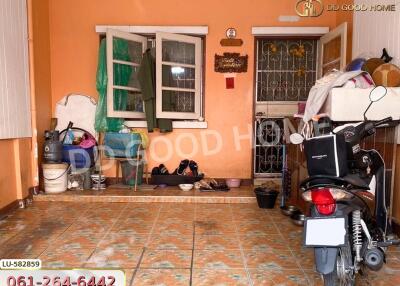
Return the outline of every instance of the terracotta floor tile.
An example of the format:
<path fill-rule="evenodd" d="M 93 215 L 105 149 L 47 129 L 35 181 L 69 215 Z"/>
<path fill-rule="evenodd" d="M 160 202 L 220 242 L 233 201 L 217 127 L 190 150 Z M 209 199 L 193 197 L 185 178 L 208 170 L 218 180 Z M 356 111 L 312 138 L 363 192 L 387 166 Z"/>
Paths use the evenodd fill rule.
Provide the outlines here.
<path fill-rule="evenodd" d="M 295 257 L 296 257 L 296 260 L 303 270 L 313 270 L 315 269 L 315 265 L 314 250 L 311 248 L 303 248 L 302 250 L 293 252 Z"/>
<path fill-rule="evenodd" d="M 303 285 L 309 285 L 308 278 L 303 271 L 299 270 L 280 270 L 275 271 L 269 270 L 257 270 L 251 269 L 250 272 L 251 277 L 254 286 L 272 286 L 283 285 L 288 286 Z"/>
<path fill-rule="evenodd" d="M 128 203 L 111 203 L 113 204 L 107 203 L 97 203 L 96 206 L 97 210 L 103 212 L 107 212 L 109 211 L 114 212 L 118 212 L 126 209 L 129 205 Z"/>
<path fill-rule="evenodd" d="M 132 285 L 143 286 L 163 285 L 168 286 L 190 286 L 190 269 L 139 269 L 136 274 L 133 281 Z"/>
<path fill-rule="evenodd" d="M 83 234 L 88 233 L 86 234 L 97 233 L 104 233 L 104 234 L 111 228 L 112 224 L 110 221 L 110 223 L 106 223 L 97 221 L 80 221 L 74 223 L 68 228 L 68 232 L 71 233 L 76 233 Z"/>
<path fill-rule="evenodd" d="M 193 269 L 193 281 L 192 285 L 197 286 L 245 286 L 250 285 L 245 269 L 229 269 L 225 270 L 205 269 Z"/>
<path fill-rule="evenodd" d="M 84 221 L 98 221 L 103 222 L 103 221 L 107 223 L 110 222 L 115 222 L 118 218 L 122 210 L 114 211 L 99 211 L 95 210 L 97 211 L 91 211 L 86 213 L 81 216 L 79 220 Z"/>
<path fill-rule="evenodd" d="M 158 250 L 146 249 L 143 256 L 142 260 L 140 264 L 140 268 L 191 268 L 192 250 Z"/>
<path fill-rule="evenodd" d="M 15 236 L 18 232 L 0 231 L 0 232 L 0 245 L 4 243 L 6 243 L 6 241 Z"/>
<path fill-rule="evenodd" d="M 369 272 L 365 276 L 360 278 L 359 281 L 359 285 L 366 286 L 396 286 L 400 285 L 400 271 L 394 271 L 389 268 L 384 266 L 385 267 L 378 272 L 368 271 Z"/>
<path fill-rule="evenodd" d="M 9 219 L 4 220 L 0 221 L 0 240 L 1 242 L 3 236 L 8 233 L 14 235 L 20 232 L 20 231 L 24 231 L 28 229 L 31 229 L 31 226 L 32 224 L 26 221 L 13 221 Z"/>
<path fill-rule="evenodd" d="M 242 249 L 255 250 L 255 251 L 260 250 L 260 251 L 267 250 L 279 249 L 287 251 L 290 251 L 289 245 L 283 240 L 281 235 L 277 234 L 273 234 L 269 235 L 243 235 L 239 236 L 240 246 L 241 244 Z"/>
<path fill-rule="evenodd" d="M 49 247 L 49 249 L 56 249 L 54 248 L 61 249 L 67 251 L 70 249 L 80 249 L 95 248 L 101 239 L 101 237 L 95 235 L 89 234 L 81 235 L 83 234 L 70 234 L 72 235 L 67 235 L 63 237 L 61 237 L 52 243 Z"/>
<path fill-rule="evenodd" d="M 194 220 L 195 219 L 195 215 L 194 212 L 186 213 L 180 213 L 176 214 L 174 213 L 169 212 L 165 213 L 160 213 L 159 217 L 158 218 L 158 222 L 162 222 L 162 221 L 174 219 L 178 219 L 181 221 L 188 221 L 190 222 Z"/>
<path fill-rule="evenodd" d="M 33 248 L 33 247 L 28 246 L 24 248 L 9 248 L 1 250 L 0 251 L 0 257 L 3 259 L 34 259 L 41 255 L 46 249 L 47 248 L 41 248 L 37 247 Z"/>
<path fill-rule="evenodd" d="M 161 208 L 161 210 L 162 212 L 170 210 L 188 211 L 190 211 L 195 210 L 197 206 L 194 204 L 185 204 L 167 203 L 162 203 Z"/>
<path fill-rule="evenodd" d="M 202 221 L 196 220 L 195 223 L 195 234 L 198 235 L 223 235 L 232 233 L 236 233 L 236 229 L 234 223 L 231 221 L 226 222 L 222 221 L 210 220 L 206 220 Z"/>
<path fill-rule="evenodd" d="M 314 270 L 306 270 L 304 271 L 308 280 L 309 284 L 309 285 L 316 286 L 323 286 L 324 284 L 322 276 Z"/>
<path fill-rule="evenodd" d="M 65 251 L 66 250 L 59 250 L 57 251 L 49 249 L 47 250 L 38 257 L 41 259 L 43 268 L 81 268 L 85 263 L 91 254 L 93 253 L 94 249 L 81 249 Z"/>
<path fill-rule="evenodd" d="M 136 271 L 136 269 L 123 269 L 123 270 L 125 274 L 126 282 L 125 286 L 130 286 L 133 280 L 133 276 Z"/>
<path fill-rule="evenodd" d="M 193 214 L 195 213 L 195 209 L 194 207 L 176 206 L 175 207 L 171 206 L 170 208 L 168 207 L 166 208 L 162 207 L 159 213 L 159 216 L 162 217 L 166 214 L 174 214 L 180 216 L 178 215 L 187 214 Z"/>
<path fill-rule="evenodd" d="M 138 248 L 143 248 L 145 245 L 148 239 L 148 234 L 137 234 L 115 233 L 108 233 L 107 235 L 103 237 L 101 241 L 99 242 L 98 247 L 104 248 L 108 248 L 110 247 L 121 250 L 125 249 Z"/>
<path fill-rule="evenodd" d="M 197 204 L 196 207 L 196 211 L 205 210 L 212 210 L 227 211 L 232 209 L 231 205 L 229 204 L 207 203 L 209 204 Z"/>
<path fill-rule="evenodd" d="M 262 251 L 258 250 L 256 251 L 252 251 L 244 250 L 245 257 L 248 268 L 260 269 L 273 270 L 285 270 L 283 269 L 292 270 L 299 270 L 299 267 L 297 263 L 295 258 L 290 251 L 276 250 Z"/>
<path fill-rule="evenodd" d="M 191 234 L 186 235 L 180 234 L 163 234 L 153 233 L 146 244 L 147 248 L 152 249 L 174 249 L 189 250 L 193 249 L 193 235 Z"/>
<path fill-rule="evenodd" d="M 215 221 L 224 222 L 228 224 L 233 222 L 233 218 L 231 214 L 225 213 L 215 213 L 209 212 L 211 213 L 196 213 L 195 218 L 196 221 Z"/>
<path fill-rule="evenodd" d="M 194 223 L 191 221 L 180 221 L 176 219 L 170 219 L 166 221 L 162 220 L 160 222 L 156 223 L 153 229 L 153 233 L 165 234 L 186 235 L 193 235 L 194 229 Z"/>
<path fill-rule="evenodd" d="M 194 263 L 193 267 L 197 269 L 207 268 L 212 269 L 227 269 L 244 268 L 244 263 L 242 255 L 240 250 L 194 250 Z"/>
<path fill-rule="evenodd" d="M 386 266 L 392 270 L 400 271 L 400 253 L 398 252 L 388 252 L 386 256 L 387 264 Z"/>
<path fill-rule="evenodd" d="M 304 229 L 300 228 L 284 231 L 280 231 L 280 229 L 278 228 L 280 233 L 282 234 L 283 239 L 284 239 L 288 241 L 293 241 L 302 242 L 303 238 L 303 230 Z"/>
<path fill-rule="evenodd" d="M 111 229 L 112 232 L 129 231 L 133 231 L 137 233 L 149 233 L 153 230 L 154 221 L 136 220 L 125 220 L 123 221 L 117 221 L 117 223 L 115 223 Z"/>
<path fill-rule="evenodd" d="M 27 232 L 25 233 L 19 234 L 6 241 L 7 245 L 7 248 L 12 249 L 18 249 L 33 248 L 31 249 L 40 248 L 46 248 L 51 245 L 51 243 L 55 240 L 56 240 L 59 235 L 60 234 L 51 234 L 45 235 L 45 233 L 35 232 Z"/>
<path fill-rule="evenodd" d="M 245 219 L 244 221 L 237 223 L 237 230 L 239 235 L 275 235 L 280 234 L 278 229 L 271 223 L 248 223 Z"/>
<path fill-rule="evenodd" d="M 271 220 L 267 213 L 249 212 L 245 212 L 241 213 L 239 212 L 237 213 L 233 213 L 233 219 L 238 222 L 245 220 L 258 220 L 268 222 L 272 221 Z"/>
<path fill-rule="evenodd" d="M 196 235 L 195 238 L 195 242 L 194 249 L 213 250 L 236 249 L 240 249 L 240 247 L 239 240 L 235 233 L 230 235 Z"/>
<path fill-rule="evenodd" d="M 102 268 L 137 268 L 139 260 L 143 252 L 143 248 L 131 249 L 123 249 L 123 250 L 116 248 L 109 247 L 107 248 L 97 248 L 96 250 L 87 261 L 85 264 L 85 267 Z"/>
<path fill-rule="evenodd" d="M 120 217 L 119 216 L 119 220 L 142 220 L 150 222 L 154 222 L 155 218 L 156 220 L 158 216 L 158 212 L 148 211 L 150 212 L 138 212 L 122 213 Z"/>

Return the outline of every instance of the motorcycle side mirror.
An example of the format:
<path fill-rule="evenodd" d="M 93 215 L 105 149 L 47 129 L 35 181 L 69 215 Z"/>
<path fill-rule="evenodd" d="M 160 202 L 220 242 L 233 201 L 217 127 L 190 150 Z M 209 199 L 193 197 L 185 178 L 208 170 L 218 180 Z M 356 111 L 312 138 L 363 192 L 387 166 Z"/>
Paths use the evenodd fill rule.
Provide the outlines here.
<path fill-rule="evenodd" d="M 386 87 L 382 86 L 377 86 L 371 91 L 369 97 L 371 102 L 376 102 L 380 100 L 387 94 L 387 90 Z"/>
<path fill-rule="evenodd" d="M 294 134 L 291 134 L 289 138 L 291 143 L 297 145 L 302 144 L 304 140 L 304 138 L 301 134 L 297 133 L 292 133 Z"/>
<path fill-rule="evenodd" d="M 383 86 L 377 86 L 373 89 L 372 89 L 369 95 L 370 103 L 365 111 L 363 116 L 365 121 L 367 120 L 366 114 L 367 112 L 370 108 L 373 103 L 378 101 L 382 99 L 387 93 L 387 89 Z"/>

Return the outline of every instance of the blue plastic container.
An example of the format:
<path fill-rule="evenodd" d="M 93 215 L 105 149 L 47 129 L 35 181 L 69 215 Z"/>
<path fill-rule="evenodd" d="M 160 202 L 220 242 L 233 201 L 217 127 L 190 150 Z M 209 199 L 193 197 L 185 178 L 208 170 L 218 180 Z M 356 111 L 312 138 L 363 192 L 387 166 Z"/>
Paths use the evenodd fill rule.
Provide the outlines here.
<path fill-rule="evenodd" d="M 89 168 L 93 166 L 94 162 L 94 147 L 87 148 L 83 148 L 78 145 L 70 145 L 64 144 L 63 147 L 63 162 L 70 164 L 72 167 L 77 168 Z"/>
<path fill-rule="evenodd" d="M 105 153 L 106 156 L 112 158 L 136 158 L 139 146 L 141 143 L 141 138 L 140 134 L 136 133 L 115 133 L 107 132 L 104 137 Z"/>

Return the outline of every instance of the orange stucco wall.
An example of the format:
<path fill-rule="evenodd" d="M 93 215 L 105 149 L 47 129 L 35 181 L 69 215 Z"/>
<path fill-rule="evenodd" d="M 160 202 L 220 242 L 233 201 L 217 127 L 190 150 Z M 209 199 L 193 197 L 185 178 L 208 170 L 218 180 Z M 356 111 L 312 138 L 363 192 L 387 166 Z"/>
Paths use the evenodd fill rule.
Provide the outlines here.
<path fill-rule="evenodd" d="M 295 0 L 256 0 L 242 1 L 222 0 L 218 1 L 210 0 L 197 1 L 191 0 L 171 0 L 167 1 L 151 0 L 59 0 L 50 2 L 51 83 L 52 89 L 52 106 L 67 93 L 75 92 L 97 97 L 95 85 L 99 37 L 95 32 L 95 25 L 206 25 L 210 28 L 206 40 L 205 105 L 205 118 L 208 123 L 208 131 L 219 133 L 223 141 L 222 151 L 207 156 L 204 151 L 204 141 L 210 150 L 215 147 L 215 135 L 205 134 L 200 130 L 176 130 L 170 135 L 151 134 L 151 140 L 158 142 L 152 149 L 151 165 L 156 164 L 153 157 L 165 157 L 172 152 L 172 158 L 165 163 L 171 170 L 185 157 L 193 151 L 193 142 L 197 145 L 199 151 L 190 158 L 198 161 L 201 168 L 207 175 L 215 177 L 230 177 L 251 178 L 251 142 L 249 138 L 241 140 L 238 145 L 234 140 L 235 129 L 240 135 L 250 134 L 252 121 L 254 76 L 253 71 L 254 61 L 254 38 L 251 34 L 251 26 L 328 26 L 333 29 L 337 24 L 337 15 L 333 11 L 316 18 L 303 18 L 297 23 L 278 23 L 278 15 L 294 15 Z M 239 74 L 235 80 L 235 89 L 226 91 L 224 75 L 213 71 L 214 55 L 224 52 L 238 52 L 249 55 L 249 68 L 247 73 Z M 225 30 L 230 27 L 236 28 L 238 37 L 244 40 L 243 47 L 232 48 L 219 46 L 220 39 L 225 37 Z M 164 139 L 170 140 L 171 144 L 169 148 Z M 330 2 L 336 4 L 336 0 Z M 331 1 L 325 1 L 326 5 Z"/>
<path fill-rule="evenodd" d="M 18 139 L 12 139 L 0 140 L 0 157 L 2 160 L 2 164 L 0 164 L 0 209 L 15 201 L 15 200 L 25 198 L 28 194 L 28 190 L 32 185 L 32 169 L 31 138 L 22 138 Z"/>
<path fill-rule="evenodd" d="M 0 140 L 0 158 L 2 158 L 2 164 L 0 164 L 0 208 L 5 206 L 16 200 L 17 196 L 17 187 L 15 167 L 14 160 L 14 140 L 10 139 L 11 140 Z"/>
<path fill-rule="evenodd" d="M 34 88 L 36 125 L 38 146 L 38 163 L 40 164 L 42 156 L 42 148 L 44 140 L 43 134 L 45 130 L 49 129 L 52 114 L 51 81 L 50 58 L 50 39 L 49 16 L 49 0 L 39 0 L 41 1 L 32 0 L 32 27 L 33 55 Z"/>

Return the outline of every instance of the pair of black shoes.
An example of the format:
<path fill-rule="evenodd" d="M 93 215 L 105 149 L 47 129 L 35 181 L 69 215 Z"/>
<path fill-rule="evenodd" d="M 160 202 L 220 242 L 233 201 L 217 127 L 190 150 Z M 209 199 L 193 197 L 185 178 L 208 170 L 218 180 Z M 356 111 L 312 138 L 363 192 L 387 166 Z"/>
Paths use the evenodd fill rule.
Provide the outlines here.
<path fill-rule="evenodd" d="M 179 175 L 185 175 L 185 171 L 189 166 L 189 168 L 191 171 L 193 176 L 196 177 L 198 176 L 198 165 L 195 161 L 186 159 L 180 162 L 179 166 L 174 172 L 174 174 Z"/>

